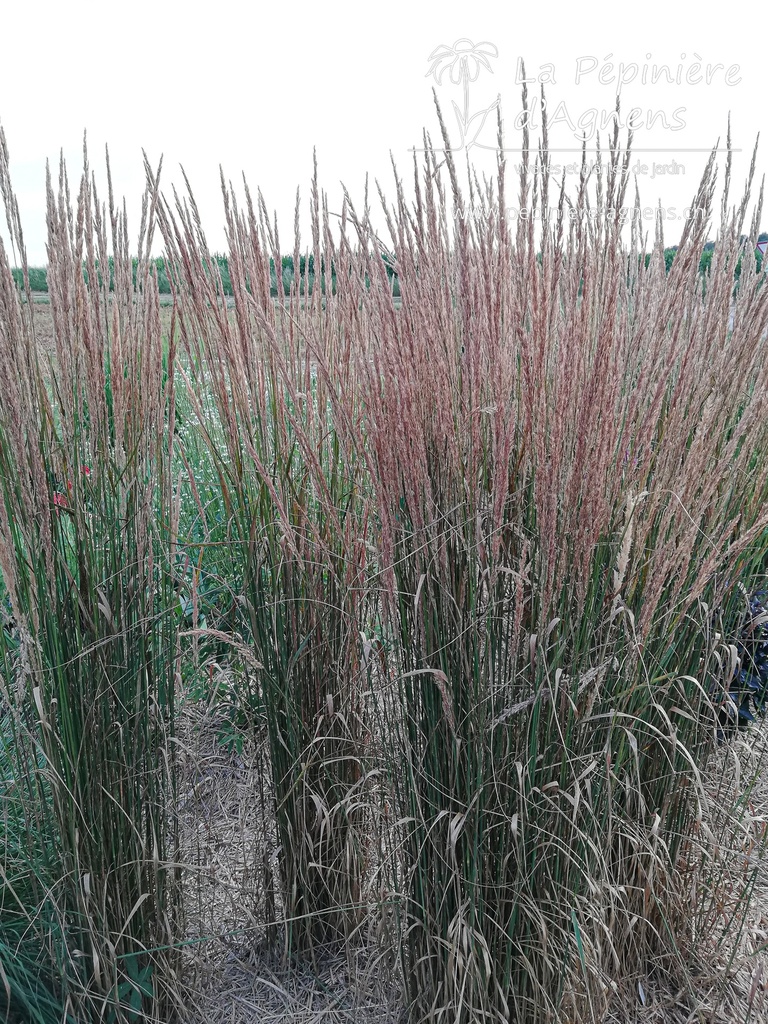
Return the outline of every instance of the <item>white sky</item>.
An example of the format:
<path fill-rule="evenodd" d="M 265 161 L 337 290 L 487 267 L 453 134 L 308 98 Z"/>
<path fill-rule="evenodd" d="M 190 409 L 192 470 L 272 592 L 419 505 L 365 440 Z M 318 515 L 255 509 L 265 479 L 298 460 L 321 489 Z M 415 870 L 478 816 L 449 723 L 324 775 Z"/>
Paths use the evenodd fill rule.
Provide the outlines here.
<path fill-rule="evenodd" d="M 707 157 L 705 150 L 724 138 L 730 110 L 733 136 L 736 195 L 740 195 L 755 138 L 764 121 L 766 44 L 758 28 L 764 8 L 713 8 L 699 2 L 564 3 L 499 5 L 442 0 L 312 3 L 213 3 L 83 0 L 40 0 L 31 8 L 4 0 L 0 15 L 0 120 L 5 128 L 31 265 L 45 264 L 45 160 L 56 163 L 62 147 L 73 179 L 79 176 L 83 130 L 87 128 L 91 161 L 103 186 L 103 145 L 109 145 L 116 191 L 127 197 L 134 238 L 138 230 L 138 203 L 143 186 L 142 147 L 154 163 L 164 154 L 164 186 L 180 182 L 179 163 L 188 171 L 212 248 L 224 249 L 218 166 L 234 181 L 244 172 L 253 191 L 260 186 L 269 209 L 277 211 L 283 253 L 292 251 L 295 187 L 308 202 L 313 146 L 317 147 L 321 187 L 328 191 L 331 210 L 340 210 L 341 180 L 361 208 L 366 170 L 382 182 L 387 197 L 394 198 L 389 151 L 407 180 L 411 175 L 411 146 L 420 146 L 423 126 L 439 138 L 431 88 L 435 86 L 455 147 L 462 141 L 452 102 L 464 108 L 464 92 L 446 71 L 440 86 L 429 76 L 431 51 L 462 39 L 493 44 L 499 53 L 468 87 L 468 115 L 484 110 L 500 93 L 509 149 L 519 146 L 521 133 L 512 126 L 522 103 L 515 73 L 521 56 L 531 77 L 546 63 L 554 65 L 554 83 L 546 87 L 551 114 L 560 103 L 575 123 L 591 108 L 609 111 L 614 107 L 616 84 L 597 80 L 617 73 L 606 64 L 639 65 L 634 81 L 622 86 L 622 111 L 662 111 L 670 127 L 639 128 L 634 148 L 669 150 L 635 154 L 648 170 L 639 176 L 642 205 L 682 208 L 689 204 Z M 681 70 L 681 84 L 650 83 L 654 63 Z M 552 147 L 578 147 L 578 141 L 565 123 L 551 128 Z M 474 148 L 469 157 L 480 170 L 493 171 L 494 154 Z M 478 136 L 478 142 L 495 144 L 494 114 Z M 685 170 L 652 177 L 654 165 L 674 162 Z M 677 242 L 681 225 L 668 222 L 666 244 Z M 768 161 L 758 152 L 758 183 Z M 706 65 L 720 65 L 707 85 Z M 578 159 L 578 153 L 562 153 L 563 163 Z M 576 82 L 579 58 L 585 75 Z M 456 155 L 463 169 L 466 153 Z"/>

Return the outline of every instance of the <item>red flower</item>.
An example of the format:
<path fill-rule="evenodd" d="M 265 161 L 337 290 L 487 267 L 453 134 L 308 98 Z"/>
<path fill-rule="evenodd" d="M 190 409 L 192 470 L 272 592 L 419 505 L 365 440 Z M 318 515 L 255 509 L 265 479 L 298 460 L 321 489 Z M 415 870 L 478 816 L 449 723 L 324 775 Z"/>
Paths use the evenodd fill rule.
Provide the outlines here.
<path fill-rule="evenodd" d="M 82 471 L 86 478 L 90 478 L 91 474 L 91 470 L 89 466 L 83 466 Z M 71 481 L 67 481 L 67 486 L 69 491 L 72 491 L 73 485 Z"/>
<path fill-rule="evenodd" d="M 53 495 L 53 503 L 58 516 L 62 508 L 71 511 L 69 508 L 67 493 L 56 490 Z M 82 468 L 82 472 L 87 479 L 90 479 L 92 472 L 90 466 L 84 465 Z M 73 484 L 71 480 L 67 480 L 67 492 L 71 493 L 73 490 Z"/>

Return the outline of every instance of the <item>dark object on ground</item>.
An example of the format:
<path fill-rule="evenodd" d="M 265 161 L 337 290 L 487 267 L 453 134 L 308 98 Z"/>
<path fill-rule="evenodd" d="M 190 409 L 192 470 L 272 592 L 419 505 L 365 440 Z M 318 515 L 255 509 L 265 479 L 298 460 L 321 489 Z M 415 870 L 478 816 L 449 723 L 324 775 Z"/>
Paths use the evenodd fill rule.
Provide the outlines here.
<path fill-rule="evenodd" d="M 754 593 L 749 600 L 749 609 L 746 611 L 735 641 L 739 660 L 737 668 L 729 684 L 726 697 L 718 711 L 717 737 L 720 742 L 741 730 L 747 729 L 758 716 L 763 717 L 768 709 L 768 591 L 762 590 Z"/>

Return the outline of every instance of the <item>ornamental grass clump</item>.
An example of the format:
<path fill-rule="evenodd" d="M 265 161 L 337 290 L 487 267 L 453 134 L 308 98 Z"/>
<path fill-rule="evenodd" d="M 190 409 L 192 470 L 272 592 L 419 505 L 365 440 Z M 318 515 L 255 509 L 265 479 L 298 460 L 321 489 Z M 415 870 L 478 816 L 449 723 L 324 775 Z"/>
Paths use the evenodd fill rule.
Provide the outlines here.
<path fill-rule="evenodd" d="M 522 165 L 517 206 L 533 212 L 513 229 L 506 211 L 508 187 L 501 137 L 497 180 L 462 192 L 444 131 L 447 198 L 436 153 L 425 139 L 424 166 L 414 168 L 415 203 L 409 208 L 399 181 L 394 209 L 385 208 L 403 306 L 396 309 L 370 217 L 345 204 L 344 219 L 357 235 L 324 254 L 339 269 L 332 313 L 350 340 L 353 385 L 339 394 L 337 425 L 347 446 L 368 464 L 376 516 L 387 671 L 377 705 L 397 823 L 391 886 L 400 899 L 401 961 L 413 1020 L 467 1021 L 598 1019 L 619 986 L 651 969 L 674 972 L 699 943 L 692 867 L 704 800 L 700 772 L 715 744 L 715 709 L 708 695 L 726 660 L 708 614 L 765 545 L 768 488 L 765 336 L 768 294 L 752 271 L 760 203 L 746 243 L 740 239 L 749 193 L 731 210 L 728 167 L 718 240 L 705 295 L 697 266 L 713 206 L 714 154 L 707 165 L 673 265 L 666 274 L 660 221 L 648 262 L 639 229 L 625 246 L 621 219 L 629 178 L 629 155 L 614 138 L 590 177 L 584 155 L 576 199 L 552 189 L 546 125 L 538 158 Z M 730 331 L 733 270 L 740 255 L 745 262 Z"/>
<path fill-rule="evenodd" d="M 331 286 L 310 288 L 310 274 L 293 276 L 287 302 L 272 297 L 272 267 L 283 266 L 277 229 L 246 188 L 244 206 L 223 179 L 229 281 L 207 243 L 193 195 L 165 200 L 150 166 L 137 264 L 130 260 L 125 215 L 100 207 L 87 164 L 74 211 L 65 170 L 48 190 L 49 286 L 57 353 L 44 375 L 35 340 L 27 276 L 20 292 L 0 248 L 0 362 L 15 369 L 0 378 L 0 570 L 10 600 L 0 622 L 3 711 L 0 770 L 14 791 L 4 798 L 0 963 L 12 942 L 24 954 L 2 979 L 15 1012 L 89 1020 L 170 1019 L 181 929 L 173 733 L 177 674 L 198 694 L 215 649 L 219 674 L 268 749 L 251 876 L 262 875 L 244 917 L 283 932 L 286 953 L 315 955 L 341 943 L 350 953 L 366 922 L 392 943 L 413 1022 L 601 1020 L 615 994 L 655 973 L 684 988 L 735 898 L 709 826 L 707 767 L 741 680 L 752 708 L 764 667 L 763 607 L 740 608 L 768 554 L 768 297 L 753 256 L 763 197 L 745 231 L 754 161 L 743 197 L 731 207 L 729 157 L 711 267 L 703 280 L 698 262 L 714 216 L 715 153 L 708 162 L 668 272 L 660 218 L 648 249 L 636 198 L 630 238 L 623 234 L 631 155 L 615 134 L 590 168 L 585 150 L 575 196 L 553 183 L 546 122 L 535 160 L 526 129 L 515 203 L 529 214 L 513 223 L 500 120 L 497 176 L 461 189 L 443 125 L 444 157 L 426 137 L 411 204 L 397 175 L 393 207 L 381 196 L 388 243 L 346 194 L 337 226 L 313 177 L 311 252 L 300 253 L 297 210 L 293 267 L 319 267 Z M 155 222 L 162 233 L 173 312 L 167 352 L 161 340 L 156 272 L 149 257 Z M 20 264 L 27 265 L 2 143 L 0 185 Z M 191 537 L 178 538 L 180 510 L 196 509 Z M 176 431 L 176 392 L 183 392 L 184 429 Z"/>
<path fill-rule="evenodd" d="M 0 378 L 0 566 L 13 615 L 0 633 L 5 742 L 14 765 L 14 790 L 25 795 L 21 812 L 16 804 L 17 853 L 26 848 L 31 859 L 23 895 L 4 889 L 0 914 L 23 925 L 24 942 L 47 951 L 47 973 L 68 1020 L 167 1020 L 173 1003 L 181 921 L 177 880 L 173 734 L 175 653 L 170 560 L 172 552 L 171 491 L 167 474 L 173 352 L 163 352 L 156 280 L 149 262 L 156 195 L 145 193 L 135 287 L 125 213 L 115 208 L 110 180 L 108 205 L 100 204 L 87 156 L 74 209 L 63 161 L 57 189 L 47 177 L 48 279 L 56 347 L 54 364 L 45 369 L 36 342 L 30 292 L 14 284 L 8 252 L 0 245 Z M 9 178 L 7 148 L 0 134 L 0 189 L 17 258 L 26 271 L 22 232 Z M 114 297 L 98 271 L 113 262 Z"/>
<path fill-rule="evenodd" d="M 350 939 L 361 924 L 368 823 L 365 710 L 362 695 L 366 677 L 361 661 L 360 632 L 369 606 L 366 484 L 361 460 L 343 457 L 332 418 L 329 389 L 338 386 L 328 369 L 334 361 L 334 339 L 322 329 L 320 288 L 300 295 L 298 278 L 293 282 L 287 309 L 270 296 L 270 258 L 280 266 L 279 238 L 269 223 L 261 196 L 257 215 L 249 195 L 245 212 L 238 211 L 236 196 L 223 180 L 233 311 L 228 311 L 218 264 L 209 251 L 193 198 L 162 206 L 159 213 L 183 351 L 186 395 L 217 468 L 233 546 L 241 560 L 245 614 L 240 640 L 250 644 L 258 688 L 257 699 L 266 719 L 271 787 L 266 813 L 276 826 L 277 878 L 269 867 L 271 851 L 262 851 L 268 924 L 279 913 L 287 953 L 316 952 L 324 945 Z M 315 243 L 319 226 L 318 197 L 314 199 Z M 321 325 L 307 334 L 309 322 Z"/>

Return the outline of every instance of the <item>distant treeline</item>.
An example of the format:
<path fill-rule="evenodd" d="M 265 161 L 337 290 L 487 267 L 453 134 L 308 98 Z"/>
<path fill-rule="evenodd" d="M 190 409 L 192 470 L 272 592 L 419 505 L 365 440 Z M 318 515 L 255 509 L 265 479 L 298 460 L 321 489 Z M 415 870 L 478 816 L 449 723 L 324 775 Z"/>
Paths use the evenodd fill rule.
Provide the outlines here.
<path fill-rule="evenodd" d="M 279 283 L 274 259 L 270 259 L 270 291 L 272 296 L 277 297 L 281 286 L 284 295 L 288 296 L 296 274 L 293 255 L 282 256 Z M 316 277 L 314 255 L 299 257 L 299 276 L 303 291 L 305 277 L 311 294 L 314 287 Z M 227 257 L 216 253 L 213 258 L 219 270 L 224 295 L 232 296 L 233 292 Z M 48 292 L 47 272 L 46 268 L 29 268 L 30 290 L 37 292 Z M 171 287 L 163 258 L 158 258 L 153 261 L 156 269 L 159 290 L 160 294 L 171 294 Z M 387 256 L 382 255 L 392 287 L 394 296 L 399 296 L 399 283 Z M 320 276 L 320 286 L 324 294 L 327 286 L 327 277 L 324 263 L 321 259 Z M 15 269 L 12 273 L 19 287 L 23 287 L 23 275 L 21 269 Z M 331 289 L 335 291 L 336 281 L 336 271 L 332 264 L 330 270 Z M 113 287 L 112 268 L 112 260 L 110 257 L 110 291 Z M 138 260 L 134 258 L 133 263 L 135 277 Z M 84 273 L 87 280 L 87 271 L 84 267 Z"/>
<path fill-rule="evenodd" d="M 270 259 L 270 291 L 272 296 L 278 296 L 281 284 L 283 294 L 287 296 L 296 275 L 293 255 L 282 256 L 279 284 L 274 259 Z M 307 277 L 310 293 L 313 289 L 316 275 L 313 255 L 302 256 L 299 261 L 299 276 L 302 284 Z M 227 256 L 215 253 L 214 258 L 219 270 L 224 294 L 229 296 L 233 294 Z M 48 292 L 46 268 L 35 267 L 29 269 L 30 288 L 36 292 Z M 163 257 L 154 261 L 157 273 L 160 294 L 172 294 Z M 715 246 L 715 242 L 707 242 L 702 251 L 699 268 L 701 273 L 708 273 Z M 389 256 L 382 254 L 394 296 L 400 296 L 399 282 L 391 264 Z M 668 272 L 677 252 L 678 246 L 664 248 L 664 260 Z M 327 286 L 325 267 L 321 260 L 320 282 L 323 294 Z M 13 276 L 20 288 L 23 283 L 22 270 L 14 269 Z M 336 290 L 336 270 L 332 265 L 330 269 L 331 289 Z M 762 254 L 756 253 L 757 271 L 762 270 Z M 733 271 L 736 278 L 741 275 L 741 258 Z M 768 240 L 768 233 L 761 233 L 759 241 Z M 112 287 L 112 261 L 110 257 L 110 290 Z M 650 260 L 650 254 L 646 254 L 646 267 Z M 134 259 L 134 277 L 138 261 Z"/>
<path fill-rule="evenodd" d="M 699 265 L 699 269 L 701 273 L 705 273 L 709 271 L 715 247 L 715 243 L 710 241 L 706 243 L 703 249 Z M 667 273 L 668 272 L 679 247 L 675 245 L 664 249 L 664 256 Z M 762 262 L 763 258 L 761 253 L 756 252 L 756 271 L 762 270 Z M 741 271 L 741 257 L 737 263 L 734 272 L 734 277 L 739 278 Z M 764 241 L 768 240 L 768 233 L 761 233 L 758 238 L 758 241 Z M 646 254 L 646 267 L 650 260 L 650 254 Z M 745 241 L 748 239 L 744 238 L 741 240 Z"/>

